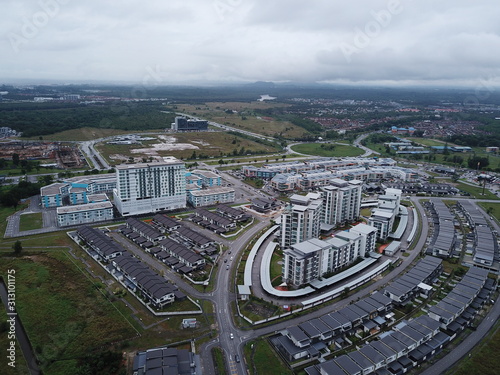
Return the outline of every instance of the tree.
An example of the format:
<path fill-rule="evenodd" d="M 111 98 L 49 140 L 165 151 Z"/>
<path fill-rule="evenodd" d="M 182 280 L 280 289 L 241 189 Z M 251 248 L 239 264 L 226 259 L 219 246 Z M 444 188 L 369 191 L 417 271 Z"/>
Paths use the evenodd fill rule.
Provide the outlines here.
<path fill-rule="evenodd" d="M 20 255 L 23 249 L 22 246 L 21 241 L 17 240 L 13 245 L 12 247 L 14 251 L 15 255 Z"/>
<path fill-rule="evenodd" d="M 348 297 L 350 292 L 350 288 L 349 287 L 345 287 L 341 295 L 342 300 L 343 299 Z"/>
<path fill-rule="evenodd" d="M 13 153 L 12 157 L 12 161 L 15 166 L 19 166 L 18 165 L 20 161 L 19 156 L 19 154 L 15 153 Z"/>

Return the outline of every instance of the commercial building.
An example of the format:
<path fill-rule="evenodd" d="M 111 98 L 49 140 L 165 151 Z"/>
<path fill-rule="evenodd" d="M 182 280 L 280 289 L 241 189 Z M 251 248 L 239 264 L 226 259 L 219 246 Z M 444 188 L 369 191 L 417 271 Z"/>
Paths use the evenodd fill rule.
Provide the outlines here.
<path fill-rule="evenodd" d="M 192 118 L 188 118 L 183 116 L 177 116 L 174 123 L 171 124 L 171 129 L 174 131 L 206 131 L 208 128 L 208 122 L 205 120 L 196 119 Z"/>
<path fill-rule="evenodd" d="M 162 162 L 118 165 L 116 168 L 117 182 L 117 187 L 113 192 L 115 205 L 119 212 L 124 216 L 141 214 L 182 208 L 186 208 L 186 188 L 185 167 L 184 163 L 177 159 L 172 157 L 168 157 Z"/>

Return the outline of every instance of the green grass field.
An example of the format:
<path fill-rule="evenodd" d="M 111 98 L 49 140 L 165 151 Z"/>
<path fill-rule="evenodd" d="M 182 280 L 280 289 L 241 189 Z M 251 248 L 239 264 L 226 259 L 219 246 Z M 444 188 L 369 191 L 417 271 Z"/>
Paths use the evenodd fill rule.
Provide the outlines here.
<path fill-rule="evenodd" d="M 325 157 L 353 157 L 362 155 L 365 152 L 361 149 L 353 146 L 340 145 L 336 144 L 314 143 L 305 143 L 292 146 L 292 150 L 298 153 L 309 155 L 313 155 Z"/>
<path fill-rule="evenodd" d="M 477 204 L 483 208 L 489 215 L 495 218 L 499 221 L 500 221 L 500 203 L 477 202 Z"/>
<path fill-rule="evenodd" d="M 101 353 L 103 348 L 110 349 L 114 342 L 134 338 L 137 332 L 96 288 L 93 282 L 78 269 L 65 251 L 59 251 L 17 258 L 4 257 L 0 265 L 0 273 L 5 275 L 7 269 L 16 269 L 16 292 L 17 308 L 44 373 L 49 374 L 59 374 L 76 373 L 81 357 L 91 353 Z"/>
<path fill-rule="evenodd" d="M 500 325 L 498 321 L 493 330 L 493 333 L 482 341 L 479 344 L 472 352 L 472 356 L 469 358 L 465 358 L 455 367 L 451 370 L 447 372 L 447 374 L 460 375 L 496 375 L 499 371 L 499 360 L 497 356 L 500 350 Z"/>
<path fill-rule="evenodd" d="M 459 189 L 464 191 L 468 193 L 473 197 L 477 198 L 478 199 L 486 199 L 499 200 L 499 197 L 492 193 L 488 190 L 484 188 L 484 196 L 483 193 L 483 188 L 480 186 L 474 186 L 467 184 L 463 183 L 459 183 L 455 186 Z"/>
<path fill-rule="evenodd" d="M 244 351 L 250 374 L 255 375 L 292 375 L 293 373 L 281 360 L 265 339 L 259 339 L 258 340 L 249 342 L 245 345 Z"/>
<path fill-rule="evenodd" d="M 39 229 L 43 227 L 42 213 L 40 212 L 38 213 L 34 213 L 21 215 L 20 218 L 20 231 L 26 231 L 35 229 Z"/>

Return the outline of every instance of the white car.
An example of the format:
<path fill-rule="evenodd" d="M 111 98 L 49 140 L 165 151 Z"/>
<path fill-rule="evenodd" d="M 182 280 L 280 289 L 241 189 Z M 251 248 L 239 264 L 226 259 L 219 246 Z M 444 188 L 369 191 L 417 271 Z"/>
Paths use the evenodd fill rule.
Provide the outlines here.
<path fill-rule="evenodd" d="M 234 339 L 234 337 L 233 333 L 230 333 L 230 339 Z"/>

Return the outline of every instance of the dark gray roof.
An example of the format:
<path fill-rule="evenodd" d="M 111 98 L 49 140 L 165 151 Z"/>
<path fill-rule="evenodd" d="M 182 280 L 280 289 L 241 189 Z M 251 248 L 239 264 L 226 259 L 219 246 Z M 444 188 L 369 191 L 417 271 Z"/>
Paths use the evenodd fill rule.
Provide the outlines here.
<path fill-rule="evenodd" d="M 320 374 L 331 374 L 340 375 L 349 374 L 343 370 L 334 360 L 329 360 L 319 365 L 322 371 L 321 370 Z"/>
<path fill-rule="evenodd" d="M 196 245 L 201 246 L 207 245 L 212 243 L 215 242 L 205 236 L 186 227 L 181 227 L 177 229 L 177 231 L 180 236 L 189 240 L 196 244 Z"/>
<path fill-rule="evenodd" d="M 174 229 L 180 226 L 182 224 L 177 221 L 167 216 L 160 214 L 156 214 L 153 218 L 153 222 L 154 222 L 163 227 L 167 229 Z"/>
<path fill-rule="evenodd" d="M 347 355 L 343 355 L 333 360 L 348 374 L 351 375 L 360 374 L 362 370 L 361 367 L 348 356 Z"/>

